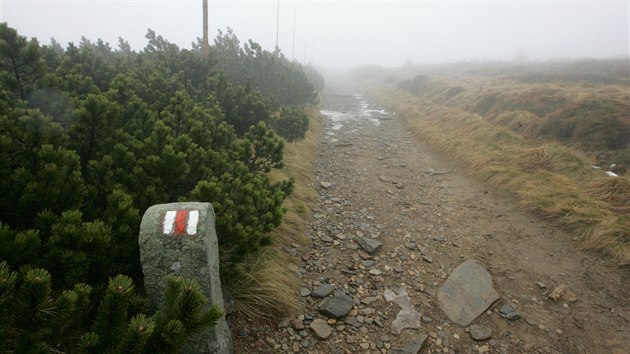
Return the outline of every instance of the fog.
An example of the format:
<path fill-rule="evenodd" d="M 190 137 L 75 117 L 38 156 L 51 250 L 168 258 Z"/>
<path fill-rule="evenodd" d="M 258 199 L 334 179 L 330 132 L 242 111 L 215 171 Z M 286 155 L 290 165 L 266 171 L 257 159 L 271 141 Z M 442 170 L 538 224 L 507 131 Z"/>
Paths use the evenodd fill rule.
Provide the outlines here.
<path fill-rule="evenodd" d="M 364 64 L 375 64 L 383 66 L 398 66 L 408 63 L 438 63 L 475 60 L 480 61 L 521 59 L 540 60 L 576 58 L 616 58 L 629 56 L 629 1 L 532 1 L 280 1 L 278 44 L 285 56 L 301 62 L 309 62 L 321 67 L 342 69 Z M 202 1 L 148 1 L 112 0 L 108 1 L 2 0 L 0 8 L 0 22 L 6 22 L 22 35 L 39 38 L 41 44 L 48 44 L 53 37 L 64 46 L 69 42 L 78 43 L 82 35 L 93 41 L 100 38 L 116 47 L 121 36 L 138 51 L 147 44 L 144 36 L 148 27 L 183 48 L 190 48 L 193 41 L 202 35 Z M 272 51 L 276 41 L 277 1 L 215 1 L 209 0 L 210 36 L 215 37 L 218 29 L 232 28 L 243 43 L 250 38 Z"/>

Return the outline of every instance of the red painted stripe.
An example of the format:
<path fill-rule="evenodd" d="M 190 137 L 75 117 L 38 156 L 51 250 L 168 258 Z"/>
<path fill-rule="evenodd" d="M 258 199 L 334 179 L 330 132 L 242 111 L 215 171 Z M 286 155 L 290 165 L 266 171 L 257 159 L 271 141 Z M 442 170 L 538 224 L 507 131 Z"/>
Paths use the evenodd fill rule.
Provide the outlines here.
<path fill-rule="evenodd" d="M 179 210 L 176 215 L 175 224 L 174 235 L 179 236 L 183 235 L 185 233 L 189 210 Z"/>

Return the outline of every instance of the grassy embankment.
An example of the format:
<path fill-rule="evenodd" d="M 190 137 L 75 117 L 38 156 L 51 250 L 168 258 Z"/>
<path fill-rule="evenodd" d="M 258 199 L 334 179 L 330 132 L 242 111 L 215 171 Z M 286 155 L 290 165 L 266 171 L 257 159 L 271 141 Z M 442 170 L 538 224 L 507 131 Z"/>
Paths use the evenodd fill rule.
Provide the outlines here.
<path fill-rule="evenodd" d="M 286 144 L 284 152 L 284 167 L 280 170 L 272 172 L 272 178 L 278 180 L 295 179 L 295 191 L 284 201 L 284 206 L 287 210 L 282 223 L 273 233 L 274 245 L 266 248 L 257 254 L 249 258 L 243 267 L 243 276 L 235 282 L 231 287 L 236 300 L 235 306 L 237 311 L 250 318 L 267 318 L 282 317 L 296 312 L 299 306 L 294 290 L 299 288 L 297 276 L 290 266 L 292 259 L 282 248 L 296 244 L 303 244 L 309 241 L 304 236 L 305 220 L 309 217 L 311 208 L 317 197 L 317 193 L 312 187 L 314 175 L 313 162 L 319 145 L 322 128 L 322 123 L 317 107 L 313 106 L 306 109 L 309 117 L 309 128 L 304 139 L 291 143 Z"/>
<path fill-rule="evenodd" d="M 630 181 L 628 167 L 630 160 L 630 91 L 627 85 L 565 80 L 542 82 L 527 82 L 523 76 L 458 76 L 434 74 L 429 76 L 399 71 L 378 74 L 379 80 L 372 82 L 368 95 L 396 113 L 406 121 L 416 136 L 467 167 L 468 171 L 492 186 L 511 192 L 524 208 L 544 218 L 555 221 L 571 232 L 582 247 L 608 253 L 618 266 L 630 266 Z M 616 163 L 620 177 L 606 177 L 603 171 L 591 167 L 598 161 L 602 163 Z"/>

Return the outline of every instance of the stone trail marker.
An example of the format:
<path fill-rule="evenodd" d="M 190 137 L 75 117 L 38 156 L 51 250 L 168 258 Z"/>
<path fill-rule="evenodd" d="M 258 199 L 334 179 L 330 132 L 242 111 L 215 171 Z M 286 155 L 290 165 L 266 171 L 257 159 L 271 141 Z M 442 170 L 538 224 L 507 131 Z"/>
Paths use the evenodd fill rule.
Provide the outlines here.
<path fill-rule="evenodd" d="M 147 295 L 156 304 L 160 303 L 166 287 L 166 276 L 171 274 L 193 279 L 199 283 L 201 290 L 208 300 L 208 308 L 215 304 L 223 309 L 223 299 L 219 275 L 219 260 L 218 243 L 215 227 L 215 215 L 210 203 L 175 203 L 154 205 L 147 209 L 142 219 L 139 236 L 140 256 Z M 233 352 L 230 331 L 224 316 L 217 321 L 215 326 L 207 331 L 192 337 L 182 353 L 214 353 L 221 354 Z"/>

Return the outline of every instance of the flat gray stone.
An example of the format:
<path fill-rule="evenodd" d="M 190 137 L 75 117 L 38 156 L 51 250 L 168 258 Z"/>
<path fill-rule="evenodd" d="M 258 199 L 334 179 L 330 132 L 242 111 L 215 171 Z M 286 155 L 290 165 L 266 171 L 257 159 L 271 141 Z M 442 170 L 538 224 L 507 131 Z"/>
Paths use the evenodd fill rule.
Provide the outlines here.
<path fill-rule="evenodd" d="M 474 340 L 481 341 L 491 338 L 492 334 L 492 332 L 490 328 L 485 327 L 478 325 L 471 325 L 469 328 L 469 332 L 471 336 Z"/>
<path fill-rule="evenodd" d="M 334 296 L 330 296 L 325 299 L 320 303 L 318 308 L 321 313 L 329 317 L 338 319 L 343 317 L 351 310 L 354 305 L 354 299 L 340 290 L 334 292 Z"/>
<path fill-rule="evenodd" d="M 382 247 L 382 243 L 374 239 L 360 236 L 356 236 L 355 240 L 365 251 L 371 254 L 376 252 L 377 251 Z"/>
<path fill-rule="evenodd" d="M 406 291 L 406 286 L 400 286 L 396 292 L 389 289 L 385 289 L 384 296 L 386 301 L 395 303 L 400 306 L 400 310 L 391 324 L 391 333 L 397 335 L 401 333 L 405 328 L 416 329 L 420 328 L 421 324 L 421 316 L 413 307 L 411 300 Z"/>
<path fill-rule="evenodd" d="M 437 296 L 440 307 L 451 321 L 462 326 L 468 326 L 497 300 L 499 299 L 499 295 L 493 287 L 492 282 L 492 278 L 486 269 L 477 262 L 473 260 L 469 260 L 456 267 L 438 291 Z"/>
<path fill-rule="evenodd" d="M 321 339 L 327 339 L 332 333 L 332 329 L 325 320 L 317 318 L 318 319 L 313 320 L 313 321 L 310 325 L 311 330 Z"/>
<path fill-rule="evenodd" d="M 334 289 L 334 287 L 330 284 L 323 284 L 311 291 L 311 296 L 315 297 L 322 298 L 326 297 L 331 294 Z"/>
<path fill-rule="evenodd" d="M 426 334 L 421 334 L 416 338 L 404 343 L 393 345 L 392 348 L 387 351 L 388 354 L 418 354 L 422 346 L 428 337 Z"/>
<path fill-rule="evenodd" d="M 307 288 L 300 288 L 299 292 L 301 297 L 306 297 L 311 295 L 311 291 Z"/>

